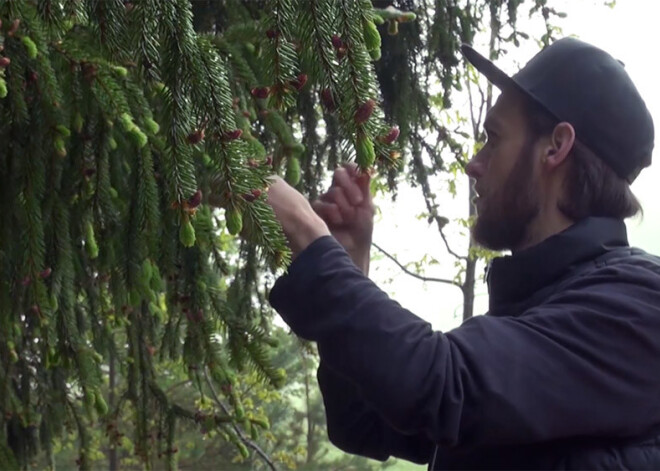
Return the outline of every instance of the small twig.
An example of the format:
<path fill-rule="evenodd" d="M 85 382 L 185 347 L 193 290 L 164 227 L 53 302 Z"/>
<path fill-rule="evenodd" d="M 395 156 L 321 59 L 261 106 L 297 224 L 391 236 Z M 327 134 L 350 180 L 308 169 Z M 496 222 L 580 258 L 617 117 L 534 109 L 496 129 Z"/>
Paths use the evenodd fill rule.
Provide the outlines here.
<path fill-rule="evenodd" d="M 475 120 L 474 107 L 472 91 L 471 82 L 469 75 L 470 69 L 467 64 L 465 67 L 467 82 L 467 88 L 469 101 L 469 105 L 471 122 L 473 130 L 473 134 L 476 133 L 475 123 L 481 121 L 481 111 L 477 122 L 476 118 Z"/>
<path fill-rule="evenodd" d="M 85 470 L 89 469 L 89 460 L 88 456 L 89 440 L 89 434 L 86 432 L 87 428 L 83 424 L 81 419 L 74 405 L 65 393 L 64 396 L 65 402 L 74 418 L 79 434 L 80 443 L 79 448 L 79 457 L 80 461 L 79 470 Z"/>
<path fill-rule="evenodd" d="M 483 124 L 485 120 L 484 115 L 484 111 L 487 113 L 490 108 L 489 106 L 486 106 L 488 100 L 485 96 L 482 88 L 477 84 L 477 88 L 479 92 L 481 99 L 481 103 L 479 109 L 479 113 L 478 122 L 474 126 L 474 132 L 475 140 L 477 140 L 480 133 L 480 128 L 482 124 Z"/>
<path fill-rule="evenodd" d="M 454 252 L 450 247 L 447 239 L 445 234 L 443 230 L 443 223 L 441 223 L 438 217 L 434 215 L 434 219 L 437 223 L 439 232 L 448 252 L 456 258 L 460 260 L 467 261 L 469 257 L 465 256 L 462 256 Z"/>
<path fill-rule="evenodd" d="M 421 187 L 425 202 L 426 205 L 429 212 L 434 218 L 438 226 L 438 229 L 449 253 L 459 260 L 467 260 L 467 257 L 459 255 L 451 249 L 442 229 L 443 229 L 443 225 L 436 216 L 436 209 L 435 198 L 430 188 L 427 175 L 425 171 L 423 162 L 419 153 L 413 152 L 413 159 L 414 165 L 418 174 L 418 180 Z M 414 134 L 418 134 L 417 129 Z"/>
<path fill-rule="evenodd" d="M 245 436 L 242 430 L 234 423 L 232 423 L 232 427 L 243 443 L 254 450 L 266 463 L 272 471 L 278 471 L 274 463 L 266 453 L 254 442 Z M 210 379 L 206 368 L 203 369 L 204 376 L 211 393 L 213 399 L 224 412 L 228 415 L 230 415 L 229 409 L 220 399 L 216 392 Z"/>
<path fill-rule="evenodd" d="M 434 163 L 436 161 L 437 155 L 438 154 L 437 149 L 433 147 L 428 143 L 417 133 L 416 132 L 416 136 L 421 146 L 424 147 L 431 157 Z"/>
<path fill-rule="evenodd" d="M 479 112 L 477 117 L 475 117 L 474 110 L 474 101 L 472 91 L 472 87 L 470 84 L 470 79 L 468 76 L 467 82 L 469 101 L 472 132 L 474 140 L 479 142 L 480 128 L 483 124 L 482 119 L 484 116 L 484 110 L 487 100 L 483 90 L 479 85 L 478 81 L 475 82 L 476 88 L 480 96 L 480 101 L 478 109 Z M 466 65 L 466 75 L 469 75 L 470 69 Z M 486 107 L 486 113 L 490 107 Z"/>
<path fill-rule="evenodd" d="M 192 381 L 190 380 L 183 380 L 170 386 L 165 392 L 166 395 L 169 395 L 173 390 L 185 385 L 192 383 Z"/>
<path fill-rule="evenodd" d="M 438 136 L 438 141 L 442 141 L 449 145 L 454 155 L 454 159 L 464 168 L 466 163 L 460 154 L 456 151 L 456 147 L 457 143 L 452 139 L 449 138 L 449 130 L 438 122 L 435 116 L 433 116 L 432 111 L 426 106 L 424 111 L 433 129 L 437 132 Z"/>
<path fill-rule="evenodd" d="M 494 60 L 496 56 L 499 56 L 499 51 L 496 50 L 496 45 L 499 40 L 500 24 L 497 20 L 499 13 L 498 9 L 491 9 L 491 33 L 489 43 L 489 55 L 491 60 Z M 486 110 L 487 111 L 491 108 L 492 104 L 493 92 L 492 84 L 488 81 L 487 85 Z"/>
<path fill-rule="evenodd" d="M 438 278 L 432 277 L 426 277 L 419 274 L 411 271 L 397 260 L 394 256 L 390 254 L 378 245 L 372 241 L 373 246 L 391 260 L 398 266 L 407 274 L 423 281 L 436 282 L 448 284 L 455 286 L 462 290 L 463 290 L 463 286 L 455 281 L 447 279 Z"/>

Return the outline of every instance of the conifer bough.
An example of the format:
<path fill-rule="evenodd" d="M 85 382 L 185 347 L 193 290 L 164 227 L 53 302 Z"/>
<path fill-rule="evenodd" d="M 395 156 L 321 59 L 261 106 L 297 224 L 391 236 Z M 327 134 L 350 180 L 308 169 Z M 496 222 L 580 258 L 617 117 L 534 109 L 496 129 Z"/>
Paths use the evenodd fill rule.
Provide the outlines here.
<path fill-rule="evenodd" d="M 306 190 L 320 182 L 319 170 L 330 162 L 315 129 L 322 118 L 334 142 L 354 145 L 357 164 L 364 169 L 389 163 L 394 137 L 384 118 L 372 61 L 381 56 L 381 38 L 376 23 L 382 15 L 364 0 L 310 2 L 270 1 L 256 21 L 249 2 L 232 2 L 244 23 L 215 24 L 212 33 L 193 30 L 193 11 L 201 6 L 186 0 L 137 3 L 108 1 L 46 2 L 14 0 L 0 3 L 0 141 L 6 144 L 0 156 L 0 331 L 0 428 L 12 434 L 0 434 L 0 469 L 23 468 L 42 455 L 51 467 L 55 462 L 53 446 L 67 424 L 80 436 L 78 464 L 83 470 L 105 466 L 95 461 L 89 428 L 100 421 L 108 425 L 108 444 L 121 445 L 117 423 L 126 423 L 136 458 L 151 468 L 176 469 L 176 429 L 182 422 L 195 423 L 195 409 L 168 396 L 161 374 L 172 369 L 188 376 L 198 399 L 210 393 L 200 378 L 208 371 L 211 386 L 218 386 L 233 421 L 205 420 L 203 425 L 234 442 L 238 454 L 248 456 L 245 439 L 269 422 L 251 417 L 235 384 L 249 367 L 265 382 L 280 387 L 286 376 L 271 364 L 270 314 L 257 301 L 266 299 L 257 273 L 284 266 L 290 258 L 285 238 L 262 194 L 273 171 L 284 175 L 288 182 Z M 232 265 L 233 246 L 220 234 L 224 225 L 230 235 L 241 236 L 241 261 Z M 222 8 L 225 2 L 208 2 L 210 8 Z M 151 435 L 162 437 L 159 445 L 150 441 Z M 247 302 L 237 300 L 237 293 L 247 294 Z M 117 365 L 109 380 L 109 364 Z M 353 158 L 347 144 L 344 158 Z"/>
<path fill-rule="evenodd" d="M 373 164 L 375 160 L 375 153 L 373 143 L 371 139 L 364 134 L 359 134 L 357 140 L 356 145 L 356 149 L 357 155 L 356 157 L 358 165 L 362 168 L 370 168 Z"/>

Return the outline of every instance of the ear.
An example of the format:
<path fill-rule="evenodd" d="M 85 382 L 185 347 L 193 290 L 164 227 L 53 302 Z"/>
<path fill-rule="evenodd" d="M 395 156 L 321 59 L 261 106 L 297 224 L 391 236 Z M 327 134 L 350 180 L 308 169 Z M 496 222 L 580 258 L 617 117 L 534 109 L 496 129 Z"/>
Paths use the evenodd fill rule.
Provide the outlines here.
<path fill-rule="evenodd" d="M 575 142 L 575 131 L 572 125 L 567 122 L 562 122 L 556 125 L 551 136 L 550 141 L 546 147 L 542 160 L 544 166 L 550 170 L 554 169 L 561 165 L 567 158 Z"/>

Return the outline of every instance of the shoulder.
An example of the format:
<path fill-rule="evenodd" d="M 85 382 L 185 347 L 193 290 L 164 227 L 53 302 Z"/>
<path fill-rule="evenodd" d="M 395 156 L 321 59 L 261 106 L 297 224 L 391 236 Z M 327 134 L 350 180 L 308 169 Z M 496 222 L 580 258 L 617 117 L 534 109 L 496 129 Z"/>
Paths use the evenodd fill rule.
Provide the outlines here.
<path fill-rule="evenodd" d="M 656 289 L 660 289 L 660 258 L 635 247 L 622 247 L 610 251 L 594 260 L 586 270 L 578 273 L 573 279 L 567 282 L 592 284 L 596 286 L 612 284 L 621 285 L 631 285 Z"/>
<path fill-rule="evenodd" d="M 584 265 L 576 268 L 572 276 L 568 276 L 559 286 L 558 293 L 566 289 L 581 286 L 585 288 L 591 286 L 602 289 L 612 285 L 625 287 L 629 290 L 636 291 L 636 287 L 641 289 L 645 288 L 659 290 L 657 294 L 660 298 L 660 257 L 648 253 L 638 248 L 630 247 L 621 247 L 609 251 L 603 255 Z"/>
<path fill-rule="evenodd" d="M 587 323 L 590 329 L 594 324 L 612 324 L 629 326 L 632 321 L 638 328 L 653 328 L 656 333 L 660 332 L 660 258 L 635 248 L 626 247 L 613 250 L 589 263 L 576 268 L 574 274 L 561 281 L 543 302 L 525 311 L 521 317 L 527 321 L 533 319 L 547 321 L 554 317 L 563 321 L 568 317 L 571 323 Z"/>
<path fill-rule="evenodd" d="M 614 266 L 618 266 L 622 268 L 626 268 L 633 271 L 632 272 L 641 274 L 645 273 L 653 277 L 660 275 L 660 257 L 646 252 L 641 249 L 632 247 L 625 250 L 617 251 L 613 254 L 611 260 L 606 260 L 605 265 Z"/>

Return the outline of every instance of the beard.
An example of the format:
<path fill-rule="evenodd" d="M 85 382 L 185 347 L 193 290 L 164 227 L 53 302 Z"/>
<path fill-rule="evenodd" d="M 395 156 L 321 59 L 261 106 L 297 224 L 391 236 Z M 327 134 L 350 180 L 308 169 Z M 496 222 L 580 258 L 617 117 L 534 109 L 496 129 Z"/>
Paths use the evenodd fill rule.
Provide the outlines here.
<path fill-rule="evenodd" d="M 506 250 L 513 250 L 524 242 L 530 224 L 538 214 L 540 210 L 539 190 L 533 178 L 534 162 L 532 155 L 534 140 L 529 138 L 519 153 L 513 168 L 503 185 L 491 193 L 487 199 L 483 199 L 476 221 L 472 229 L 472 235 L 476 243 L 486 248 L 497 251 Z"/>

